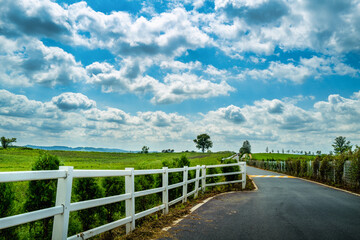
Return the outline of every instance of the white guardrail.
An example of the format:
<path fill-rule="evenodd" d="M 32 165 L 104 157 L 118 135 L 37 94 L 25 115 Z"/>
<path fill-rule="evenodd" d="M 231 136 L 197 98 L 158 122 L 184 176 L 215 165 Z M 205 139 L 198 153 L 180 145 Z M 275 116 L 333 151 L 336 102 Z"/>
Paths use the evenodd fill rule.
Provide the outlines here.
<path fill-rule="evenodd" d="M 35 221 L 50 217 L 54 217 L 52 239 L 86 239 L 101 233 L 126 224 L 126 234 L 135 229 L 135 220 L 158 211 L 163 210 L 164 215 L 168 213 L 168 207 L 181 201 L 186 202 L 188 197 L 192 195 L 196 198 L 200 190 L 204 192 L 206 187 L 211 186 L 242 182 L 242 188 L 245 188 L 246 180 L 246 162 L 240 162 L 231 164 L 214 165 L 178 168 L 167 168 L 147 170 L 135 170 L 131 167 L 124 170 L 75 170 L 70 166 L 61 166 L 59 170 L 43 171 L 0 172 L 0 182 L 10 182 L 27 181 L 51 179 L 58 179 L 56 198 L 56 203 L 54 207 L 44 209 L 3 218 L 0 218 L 0 229 L 3 229 Z M 125 209 L 126 217 L 118 220 L 72 236 L 68 238 L 69 216 L 70 212 L 96 207 L 113 203 L 119 202 L 125 200 Z M 71 199 L 72 183 L 74 178 L 111 177 L 125 176 L 125 194 L 78 202 L 71 203 Z M 135 192 L 135 185 L 134 178 L 138 175 L 147 175 L 149 174 L 162 174 L 162 187 Z M 162 204 L 156 207 L 135 214 L 135 198 L 161 192 L 162 192 Z M 206 178 L 229 175 L 236 175 L 242 173 L 242 179 L 234 181 L 206 184 Z M 213 174 L 212 175 L 206 174 L 206 169 L 211 168 L 228 167 L 230 166 L 239 166 L 240 171 L 236 172 Z M 168 174 L 174 172 L 183 172 L 183 181 L 172 185 L 168 185 Z M 182 186 L 183 190 L 182 196 L 172 201 L 168 201 L 170 189 L 178 188 Z M 196 170 L 196 176 L 192 179 L 188 180 L 188 173 L 192 170 Z M 187 192 L 189 183 L 195 183 L 194 191 Z M 199 185 L 201 180 L 201 188 Z"/>

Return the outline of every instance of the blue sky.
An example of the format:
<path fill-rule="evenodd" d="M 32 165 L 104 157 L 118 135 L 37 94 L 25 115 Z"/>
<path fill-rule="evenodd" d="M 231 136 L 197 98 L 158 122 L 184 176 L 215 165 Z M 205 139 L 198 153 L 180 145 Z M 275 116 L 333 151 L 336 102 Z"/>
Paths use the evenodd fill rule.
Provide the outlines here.
<path fill-rule="evenodd" d="M 0 0 L 0 107 L 0 135 L 18 138 L 17 144 L 55 145 L 105 147 L 139 150 L 145 144 L 152 150 L 172 149 L 176 151 L 195 150 L 193 139 L 199 134 L 208 132 L 214 143 L 213 150 L 238 150 L 244 140 L 249 140 L 254 152 L 264 152 L 266 147 L 276 150 L 330 151 L 333 138 L 344 135 L 354 144 L 360 144 L 360 13 L 360 1 L 267 0 L 181 1 L 58 1 L 36 0 L 18 1 Z"/>

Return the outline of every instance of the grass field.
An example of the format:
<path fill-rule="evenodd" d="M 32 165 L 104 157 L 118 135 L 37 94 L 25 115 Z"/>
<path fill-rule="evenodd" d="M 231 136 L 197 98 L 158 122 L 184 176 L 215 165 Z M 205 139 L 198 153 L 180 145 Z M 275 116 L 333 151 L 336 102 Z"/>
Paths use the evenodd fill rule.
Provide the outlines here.
<path fill-rule="evenodd" d="M 254 153 L 253 152 L 252 157 L 254 160 L 260 160 L 264 159 L 264 160 L 268 159 L 281 160 L 286 160 L 289 158 L 302 158 L 304 159 L 311 160 L 315 158 L 315 156 L 307 155 L 286 154 L 277 153 Z"/>
<path fill-rule="evenodd" d="M 202 153 L 195 152 L 181 153 L 151 153 L 147 154 L 135 153 L 117 153 L 95 152 L 60 151 L 46 151 L 52 154 L 58 156 L 63 166 L 74 166 L 75 169 L 124 169 L 127 167 L 132 167 L 136 169 L 147 169 L 162 168 L 162 161 L 170 161 L 176 158 L 180 158 L 184 153 L 189 160 L 190 160 L 191 166 L 211 164 L 218 164 L 222 158 L 227 157 L 233 154 L 232 152 Z M 39 157 L 39 153 L 43 150 L 11 148 L 6 150 L 2 149 L 0 151 L 0 171 L 28 171 Z"/>

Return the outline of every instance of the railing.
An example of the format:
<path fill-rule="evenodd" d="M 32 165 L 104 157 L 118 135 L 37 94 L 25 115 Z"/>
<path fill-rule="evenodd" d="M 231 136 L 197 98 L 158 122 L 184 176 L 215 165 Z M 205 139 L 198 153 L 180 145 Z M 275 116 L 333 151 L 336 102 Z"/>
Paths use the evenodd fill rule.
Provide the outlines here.
<path fill-rule="evenodd" d="M 196 198 L 200 190 L 205 191 L 206 187 L 217 185 L 242 182 L 242 188 L 245 188 L 246 180 L 246 162 L 238 162 L 240 163 L 218 165 L 189 167 L 168 169 L 167 166 L 161 169 L 143 170 L 135 170 L 131 167 L 124 170 L 75 170 L 69 166 L 61 166 L 59 170 L 43 171 L 9 172 L 0 172 L 0 182 L 10 182 L 58 179 L 56 198 L 56 203 L 54 207 L 39 210 L 4 218 L 0 218 L 0 229 L 3 229 L 35 221 L 51 217 L 54 217 L 52 239 L 86 239 L 96 235 L 126 224 L 126 234 L 135 229 L 135 221 L 140 218 L 161 210 L 167 215 L 170 206 L 179 202 L 186 202 L 188 197 L 192 195 Z M 70 212 L 96 207 L 118 202 L 125 201 L 125 218 L 94 228 L 67 238 L 69 223 L 69 218 Z M 125 176 L 125 194 L 78 202 L 71 203 L 71 199 L 72 183 L 74 178 L 111 177 L 115 177 Z M 135 192 L 135 175 L 162 174 L 162 187 Z M 162 204 L 147 210 L 135 214 L 135 198 L 156 193 L 162 193 Z M 242 173 L 242 180 L 206 184 L 206 178 L 230 175 L 236 175 Z M 210 175 L 205 172 L 209 168 L 228 167 L 230 166 L 239 166 L 240 171 L 234 172 L 214 174 Z M 172 185 L 168 185 L 168 173 L 183 172 L 183 181 Z M 182 187 L 183 191 L 180 197 L 169 202 L 169 189 Z M 188 180 L 189 171 L 196 170 L 195 178 Z M 188 192 L 188 184 L 195 183 L 194 191 Z M 201 180 L 201 187 L 199 186 Z"/>

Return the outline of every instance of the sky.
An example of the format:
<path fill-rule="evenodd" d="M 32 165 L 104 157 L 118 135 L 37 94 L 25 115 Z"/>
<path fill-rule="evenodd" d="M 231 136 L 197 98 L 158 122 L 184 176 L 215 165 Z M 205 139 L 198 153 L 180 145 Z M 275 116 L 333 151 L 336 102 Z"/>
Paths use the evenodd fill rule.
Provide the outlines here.
<path fill-rule="evenodd" d="M 238 151 L 245 139 L 250 142 L 253 152 L 264 152 L 267 147 L 274 150 L 330 151 L 335 137 L 344 136 L 354 144 L 360 144 L 360 0 L 234 0 L 132 1 L 94 0 L 84 1 L 66 0 L 60 1 L 38 0 L 0 0 L 0 116 L 0 136 L 17 138 L 17 145 L 54 145 L 120 148 L 128 150 L 140 150 L 145 145 L 150 147 L 150 152 L 169 148 L 177 151 L 196 150 L 193 140 L 201 133 L 209 134 L 213 142 L 212 151 L 230 150 Z"/>

